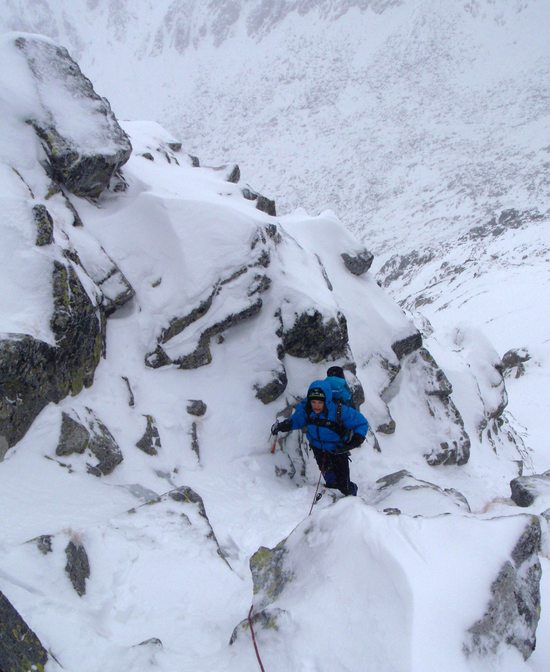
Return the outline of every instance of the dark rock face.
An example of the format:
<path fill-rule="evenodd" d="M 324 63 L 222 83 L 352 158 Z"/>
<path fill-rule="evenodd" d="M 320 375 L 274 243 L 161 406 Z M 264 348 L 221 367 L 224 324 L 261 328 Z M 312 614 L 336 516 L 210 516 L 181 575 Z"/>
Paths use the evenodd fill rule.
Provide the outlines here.
<path fill-rule="evenodd" d="M 66 413 L 62 414 L 61 432 L 56 454 L 64 457 L 74 454 L 82 454 L 86 453 L 95 457 L 98 462 L 94 465 L 87 463 L 88 472 L 97 476 L 106 475 L 112 472 L 123 459 L 122 453 L 114 438 L 107 428 L 95 415 L 91 409 L 85 408 L 83 419 L 73 410 L 73 418 Z"/>
<path fill-rule="evenodd" d="M 228 182 L 237 184 L 240 180 L 241 175 L 239 166 L 235 164 L 228 174 L 227 178 L 226 178 Z"/>
<path fill-rule="evenodd" d="M 407 355 L 421 348 L 423 344 L 421 332 L 417 332 L 392 344 L 392 349 L 399 360 L 400 360 Z"/>
<path fill-rule="evenodd" d="M 532 505 L 536 500 L 539 495 L 550 494 L 550 469 L 541 474 L 529 476 L 521 476 L 512 480 L 510 484 L 512 500 L 520 507 L 527 507 Z"/>
<path fill-rule="evenodd" d="M 342 253 L 341 256 L 347 269 L 354 275 L 360 276 L 367 272 L 370 268 L 374 259 L 374 255 L 366 249 L 364 249 L 354 254 Z"/>
<path fill-rule="evenodd" d="M 159 450 L 161 447 L 161 440 L 155 420 L 152 415 L 146 415 L 146 428 L 144 433 L 140 440 L 135 444 L 138 448 L 147 454 L 152 455 L 157 455 Z"/>
<path fill-rule="evenodd" d="M 275 201 L 268 198 L 249 188 L 250 187 L 246 187 L 242 189 L 242 193 L 245 199 L 253 201 L 256 201 L 256 208 L 272 216 L 276 216 L 276 208 Z"/>
<path fill-rule="evenodd" d="M 382 267 L 377 276 L 380 280 L 383 287 L 387 287 L 400 278 L 406 279 L 412 275 L 418 268 L 424 266 L 435 258 L 435 252 L 432 250 L 428 250 L 422 253 L 415 250 L 405 255 L 393 255 Z"/>
<path fill-rule="evenodd" d="M 56 358 L 57 352 L 55 348 L 44 342 L 25 335 L 7 334 L 0 341 L 0 435 L 5 442 L 5 450 L 14 445 L 23 437 L 35 418 L 50 401 L 57 401 L 62 397 L 55 385 Z"/>
<path fill-rule="evenodd" d="M 531 222 L 543 219 L 544 215 L 537 210 L 518 211 L 515 207 L 501 211 L 498 217 L 494 216 L 487 222 L 478 226 L 472 227 L 468 232 L 467 237 L 473 240 L 483 239 L 489 237 L 494 238 L 499 236 L 506 232 L 506 230 L 524 228 Z"/>
<path fill-rule="evenodd" d="M 54 261 L 53 284 L 54 311 L 51 324 L 58 348 L 56 372 L 57 384 L 62 392 L 60 399 L 70 393 L 74 395 L 79 393 L 84 386 L 89 387 L 93 381 L 93 375 L 102 355 L 104 340 L 104 320 L 100 310 L 93 304 L 72 265 L 65 265 Z"/>
<path fill-rule="evenodd" d="M 521 377 L 525 372 L 525 363 L 531 359 L 531 355 L 524 347 L 519 349 L 513 349 L 506 352 L 502 358 L 502 372 L 503 376 L 510 376 L 514 375 L 515 379 Z"/>
<path fill-rule="evenodd" d="M 338 359 L 347 359 L 349 354 L 347 323 L 345 316 L 339 312 L 336 318 L 331 317 L 327 321 L 319 311 L 315 310 L 310 313 L 304 313 L 298 316 L 290 329 L 281 329 L 282 344 L 285 353 L 296 357 L 309 359 L 313 363 L 324 361 L 332 361 Z"/>
<path fill-rule="evenodd" d="M 75 453 L 82 454 L 88 448 L 90 440 L 90 435 L 88 430 L 81 424 L 63 411 L 60 437 L 56 452 L 57 456 L 68 456 Z"/>
<path fill-rule="evenodd" d="M 5 672 L 44 672 L 48 659 L 48 653 L 36 635 L 28 626 L 17 611 L 1 591 L 0 594 L 0 671 Z"/>
<path fill-rule="evenodd" d="M 206 403 L 201 400 L 190 400 L 186 408 L 187 412 L 191 415 L 198 417 L 205 415 L 206 411 L 207 411 L 207 407 Z"/>
<path fill-rule="evenodd" d="M 272 380 L 263 386 L 257 385 L 255 386 L 256 396 L 262 403 L 266 404 L 270 403 L 280 397 L 283 393 L 287 386 L 288 381 L 285 369 L 283 367 L 279 369 L 272 371 Z"/>
<path fill-rule="evenodd" d="M 108 188 L 112 177 L 129 158 L 132 148 L 128 137 L 119 125 L 107 100 L 96 94 L 91 83 L 83 74 L 65 49 L 38 38 L 27 36 L 17 38 L 15 43 L 26 59 L 39 92 L 52 86 L 60 87 L 77 107 L 82 120 L 89 119 L 92 131 L 83 138 L 72 137 L 67 133 L 63 134 L 53 111 L 46 108 L 29 121 L 42 142 L 48 161 L 47 169 L 54 180 L 61 183 L 78 196 L 96 199 Z"/>
<path fill-rule="evenodd" d="M 186 315 L 172 319 L 167 327 L 163 329 L 158 339 L 158 344 L 154 351 L 147 354 L 145 358 L 146 365 L 155 368 L 173 364 L 183 369 L 194 369 L 208 364 L 212 361 L 211 342 L 214 337 L 223 338 L 223 332 L 242 322 L 251 318 L 259 313 L 263 304 L 261 294 L 269 290 L 272 281 L 265 274 L 255 272 L 258 266 L 267 267 L 270 262 L 269 254 L 265 248 L 266 236 L 263 230 L 258 229 L 250 245 L 250 249 L 253 253 L 253 262 L 238 267 L 216 282 L 210 290 L 208 296 L 200 302 Z M 185 330 L 194 331 L 193 341 L 197 344 L 192 351 L 168 355 L 164 346 Z M 229 313 L 224 304 L 227 293 L 231 295 L 231 306 L 238 302 L 239 309 Z"/>
<path fill-rule="evenodd" d="M 44 246 L 53 243 L 53 221 L 46 207 L 42 204 L 38 204 L 33 207 L 33 215 L 37 228 L 36 246 Z"/>
<path fill-rule="evenodd" d="M 90 566 L 88 557 L 84 547 L 81 543 L 75 544 L 72 540 L 67 546 L 65 550 L 67 561 L 65 570 L 76 592 L 82 597 L 86 592 L 86 581 L 90 575 Z"/>
<path fill-rule="evenodd" d="M 76 394 L 92 384 L 94 373 L 103 352 L 104 336 L 104 318 L 101 310 L 90 299 L 71 262 L 63 264 L 55 260 L 52 275 L 54 311 L 51 320 L 51 327 L 56 339 L 55 347 L 26 335 L 7 334 L 0 341 L 0 435 L 10 448 L 23 437 L 35 418 L 49 402 L 58 402 L 69 394 Z M 38 210 L 47 219 L 44 211 Z"/>
<path fill-rule="evenodd" d="M 540 520 L 536 517 L 531 517 L 529 522 L 513 550 L 510 559 L 503 566 L 491 587 L 491 598 L 484 616 L 468 630 L 468 636 L 464 646 L 465 653 L 469 655 L 474 653 L 481 656 L 495 654 L 501 645 L 508 645 L 517 648 L 525 660 L 533 653 L 536 643 L 536 630 L 540 616 L 540 581 L 542 572 L 538 554 L 541 542 Z"/>
<path fill-rule="evenodd" d="M 470 454 L 470 439 L 464 427 L 464 423 L 460 413 L 451 399 L 452 386 L 429 352 L 424 347 L 411 355 L 408 363 L 424 386 L 426 404 L 431 417 L 445 428 L 445 434 L 448 435 L 451 428 L 454 435 L 446 438 L 424 455 L 429 465 L 462 465 L 468 462 Z"/>

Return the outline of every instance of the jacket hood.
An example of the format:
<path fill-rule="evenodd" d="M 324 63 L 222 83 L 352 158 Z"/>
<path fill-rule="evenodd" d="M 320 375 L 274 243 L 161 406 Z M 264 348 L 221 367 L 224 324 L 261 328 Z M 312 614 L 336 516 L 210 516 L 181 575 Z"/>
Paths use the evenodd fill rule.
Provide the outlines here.
<path fill-rule="evenodd" d="M 325 380 L 315 380 L 308 386 L 308 391 L 314 388 L 318 388 L 322 389 L 325 394 L 325 403 L 331 403 L 333 398 L 332 389 L 329 382 Z"/>

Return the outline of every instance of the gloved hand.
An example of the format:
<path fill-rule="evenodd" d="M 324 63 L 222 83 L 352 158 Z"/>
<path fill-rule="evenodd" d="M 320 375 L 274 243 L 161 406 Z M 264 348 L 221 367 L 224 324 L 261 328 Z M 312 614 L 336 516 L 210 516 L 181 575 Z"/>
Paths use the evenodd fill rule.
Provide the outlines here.
<path fill-rule="evenodd" d="M 272 425 L 271 430 L 271 435 L 276 435 L 280 432 L 286 432 L 291 431 L 292 427 L 290 419 L 288 419 L 281 422 L 277 421 Z"/>
<path fill-rule="evenodd" d="M 355 433 L 353 433 L 350 438 L 346 441 L 345 445 L 348 449 L 352 449 L 359 446 L 364 442 L 365 438 L 365 437 L 359 434 Z"/>

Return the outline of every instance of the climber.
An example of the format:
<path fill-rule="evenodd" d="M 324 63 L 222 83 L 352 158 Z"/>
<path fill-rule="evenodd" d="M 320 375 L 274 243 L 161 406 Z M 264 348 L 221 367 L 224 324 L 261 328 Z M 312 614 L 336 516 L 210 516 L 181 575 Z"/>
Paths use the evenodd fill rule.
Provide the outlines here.
<path fill-rule="evenodd" d="M 346 381 L 343 368 L 339 366 L 332 366 L 327 369 L 326 375 L 326 379 L 329 383 L 331 387 L 333 396 L 332 398 L 335 403 L 339 401 L 348 406 L 354 407 L 352 396 L 352 393 Z"/>
<path fill-rule="evenodd" d="M 344 495 L 357 495 L 357 485 L 350 480 L 349 465 L 349 450 L 363 444 L 369 426 L 367 419 L 358 411 L 341 403 L 333 403 L 331 385 L 325 380 L 316 380 L 309 386 L 307 397 L 299 403 L 291 417 L 281 422 L 277 421 L 271 427 L 272 436 L 282 432 L 286 432 L 307 427 L 306 435 L 318 466 L 324 478 L 326 487 L 339 489 Z"/>

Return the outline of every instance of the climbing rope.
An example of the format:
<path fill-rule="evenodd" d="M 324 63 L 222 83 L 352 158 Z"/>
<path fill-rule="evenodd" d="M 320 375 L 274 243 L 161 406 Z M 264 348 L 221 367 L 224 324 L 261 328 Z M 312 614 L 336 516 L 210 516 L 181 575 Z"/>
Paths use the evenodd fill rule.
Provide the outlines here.
<path fill-rule="evenodd" d="M 253 625 L 252 619 L 253 605 L 251 605 L 248 615 L 248 621 L 251 633 L 251 635 L 256 655 L 261 671 L 261 672 L 265 672 L 265 670 L 261 659 L 256 641 Z"/>

